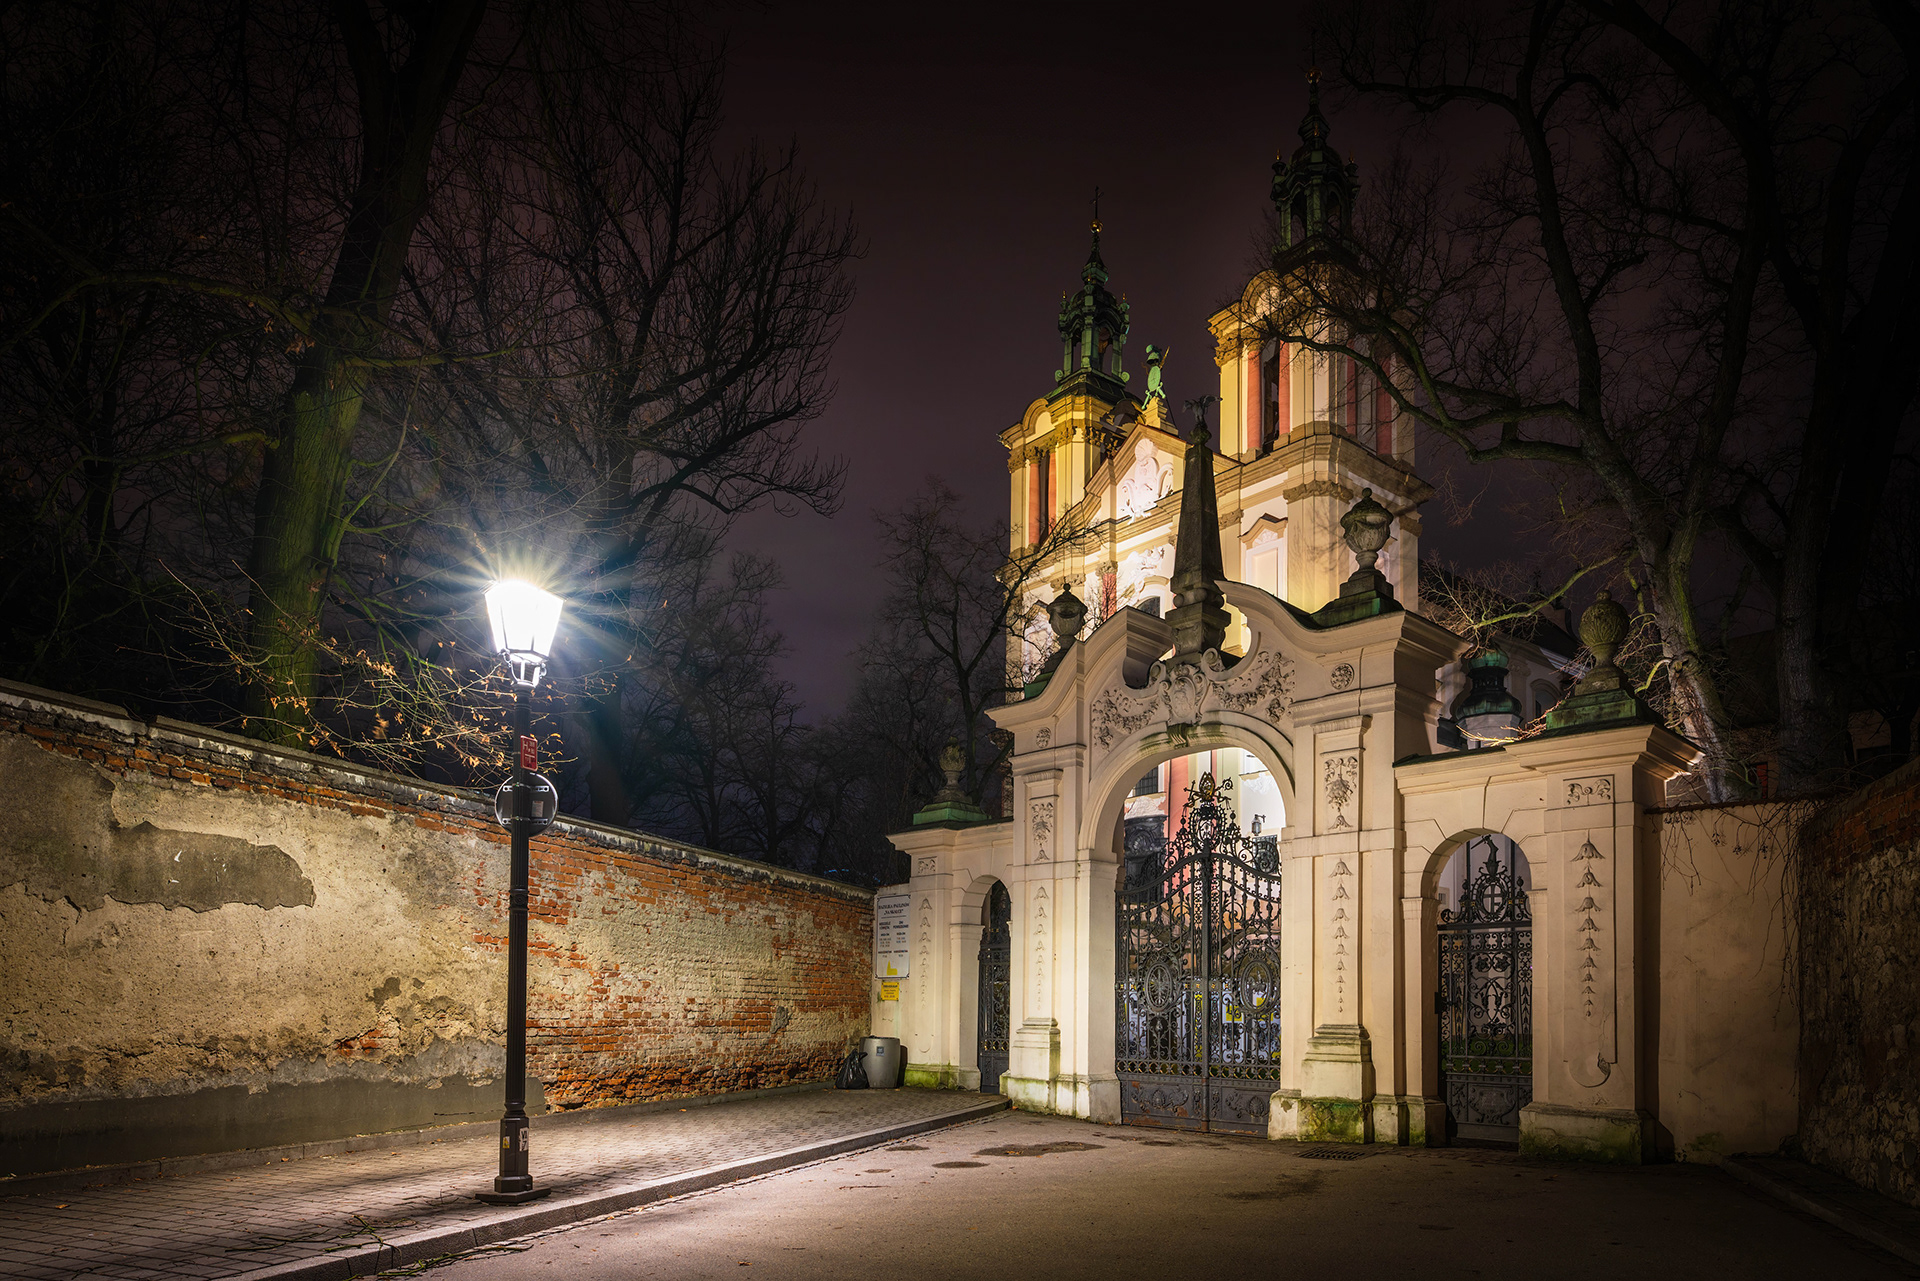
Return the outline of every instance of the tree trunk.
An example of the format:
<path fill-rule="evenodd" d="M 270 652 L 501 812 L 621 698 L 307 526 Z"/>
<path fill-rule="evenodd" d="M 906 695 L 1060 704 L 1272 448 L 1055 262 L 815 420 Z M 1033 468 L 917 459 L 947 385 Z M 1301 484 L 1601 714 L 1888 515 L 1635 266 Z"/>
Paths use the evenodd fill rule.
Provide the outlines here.
<path fill-rule="evenodd" d="M 587 732 L 586 753 L 590 817 L 597 821 L 626 826 L 632 818 L 632 803 L 623 779 L 625 728 L 620 683 L 616 678 L 607 692 L 582 696 L 584 711 L 581 720 Z"/>
<path fill-rule="evenodd" d="M 327 582 L 344 530 L 344 501 L 369 368 L 363 361 L 377 350 L 427 196 L 427 176 L 435 138 L 485 11 L 484 0 L 444 0 L 410 9 L 411 42 L 400 67 L 390 65 L 386 40 L 365 4 L 338 0 L 333 9 L 356 84 L 360 125 L 360 164 L 314 345 L 299 360 L 257 494 L 249 571 L 252 578 L 248 647 L 253 664 L 247 702 L 248 727 L 253 736 L 288 745 L 303 745 L 315 712 L 317 665 L 315 643 Z"/>
<path fill-rule="evenodd" d="M 316 679 L 314 637 L 329 576 L 344 530 L 343 513 L 353 440 L 362 409 L 366 372 L 327 352 L 303 365 L 289 394 L 281 434 L 275 447 L 268 450 L 256 499 L 255 529 L 248 569 L 251 585 L 248 649 L 255 665 L 248 729 L 255 736 L 288 745 L 304 745 L 304 727 L 312 721 Z"/>

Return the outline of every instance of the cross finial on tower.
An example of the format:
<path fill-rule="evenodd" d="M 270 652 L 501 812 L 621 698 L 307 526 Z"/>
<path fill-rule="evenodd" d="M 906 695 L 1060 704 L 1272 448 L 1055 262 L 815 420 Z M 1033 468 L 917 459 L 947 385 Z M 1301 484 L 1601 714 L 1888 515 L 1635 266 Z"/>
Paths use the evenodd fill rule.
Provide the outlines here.
<path fill-rule="evenodd" d="M 1098 207 L 1102 189 L 1096 184 L 1093 190 L 1092 203 L 1092 216 L 1091 229 L 1097 236 L 1103 227 L 1100 221 Z"/>

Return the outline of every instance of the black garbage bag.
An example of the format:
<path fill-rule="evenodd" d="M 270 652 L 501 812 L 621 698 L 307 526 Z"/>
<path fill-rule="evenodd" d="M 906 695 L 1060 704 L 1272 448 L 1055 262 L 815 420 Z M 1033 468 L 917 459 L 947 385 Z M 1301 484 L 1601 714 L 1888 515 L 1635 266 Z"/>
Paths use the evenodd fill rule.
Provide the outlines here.
<path fill-rule="evenodd" d="M 837 1089 L 869 1089 L 869 1081 L 864 1069 L 863 1058 L 860 1048 L 856 1047 L 849 1052 L 838 1072 L 835 1083 Z"/>

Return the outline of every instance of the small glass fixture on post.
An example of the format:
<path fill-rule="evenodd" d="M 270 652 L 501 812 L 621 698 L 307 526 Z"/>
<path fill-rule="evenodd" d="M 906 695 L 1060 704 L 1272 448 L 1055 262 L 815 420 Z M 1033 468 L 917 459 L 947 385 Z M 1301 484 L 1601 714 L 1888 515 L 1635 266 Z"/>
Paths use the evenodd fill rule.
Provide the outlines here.
<path fill-rule="evenodd" d="M 539 681 L 551 651 L 563 607 L 562 599 L 522 580 L 497 581 L 484 593 L 495 652 L 509 665 L 515 688 L 514 717 L 515 745 L 508 826 L 511 837 L 505 1111 L 500 1125 L 499 1171 L 491 1191 L 476 1194 L 480 1200 L 492 1203 L 516 1204 L 543 1197 L 553 1190 L 549 1187 L 536 1188 L 529 1172 L 529 1123 L 526 1111 L 526 963 L 528 940 L 529 862 L 530 835 L 545 824 L 534 822 L 530 781 L 537 766 L 537 744 L 530 731 L 530 694 Z"/>

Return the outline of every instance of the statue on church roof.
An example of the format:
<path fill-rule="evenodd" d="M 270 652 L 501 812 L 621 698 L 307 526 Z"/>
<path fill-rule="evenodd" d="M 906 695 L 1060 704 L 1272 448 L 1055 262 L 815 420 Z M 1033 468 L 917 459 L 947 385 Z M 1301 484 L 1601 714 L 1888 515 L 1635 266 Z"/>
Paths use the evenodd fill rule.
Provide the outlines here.
<path fill-rule="evenodd" d="M 1171 348 L 1163 348 L 1149 342 L 1145 348 L 1145 356 L 1148 368 L 1145 398 L 1149 401 L 1158 398 L 1164 405 L 1165 393 L 1163 382 L 1163 364 Z"/>

